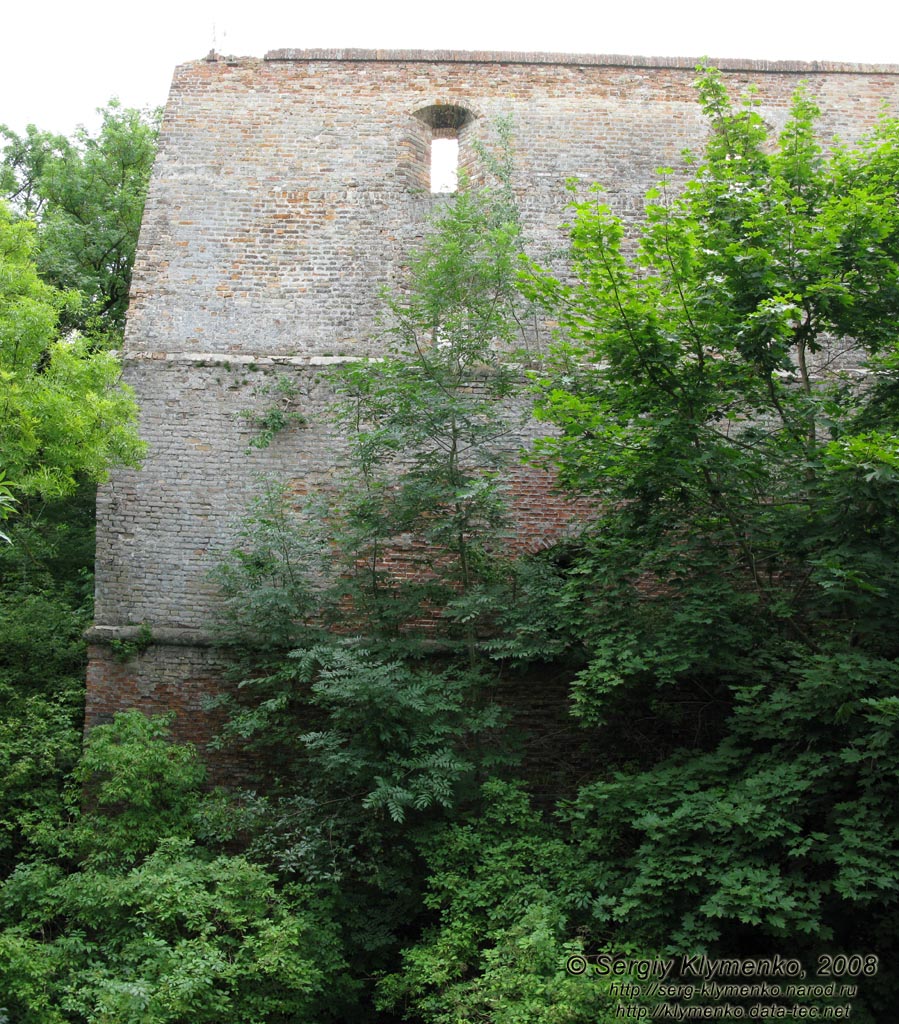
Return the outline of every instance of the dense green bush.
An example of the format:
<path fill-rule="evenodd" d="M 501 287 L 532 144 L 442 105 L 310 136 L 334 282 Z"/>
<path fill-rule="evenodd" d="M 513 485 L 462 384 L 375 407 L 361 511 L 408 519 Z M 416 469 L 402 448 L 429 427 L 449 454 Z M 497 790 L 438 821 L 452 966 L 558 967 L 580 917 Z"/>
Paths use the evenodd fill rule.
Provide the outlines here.
<path fill-rule="evenodd" d="M 297 887 L 282 889 L 274 876 L 245 857 L 214 852 L 195 841 L 204 772 L 193 751 L 170 743 L 164 723 L 131 711 L 92 731 L 76 771 L 67 815 L 43 826 L 44 855 L 20 863 L 0 888 L 0 983 L 9 1013 L 23 1024 L 145 1024 L 184 1022 L 338 1020 L 349 991 L 340 940 L 327 909 Z"/>

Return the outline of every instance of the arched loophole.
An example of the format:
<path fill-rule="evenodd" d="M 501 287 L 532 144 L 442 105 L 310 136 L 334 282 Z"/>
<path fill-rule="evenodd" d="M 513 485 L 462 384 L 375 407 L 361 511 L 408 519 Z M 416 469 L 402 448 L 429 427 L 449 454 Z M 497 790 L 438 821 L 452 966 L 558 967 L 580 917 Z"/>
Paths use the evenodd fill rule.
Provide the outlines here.
<path fill-rule="evenodd" d="M 461 130 L 475 120 L 473 113 L 463 107 L 447 104 L 436 104 L 417 110 L 413 116 L 430 129 L 430 191 L 435 194 L 455 192 L 457 187 L 457 177 L 459 165 L 459 138 Z"/>

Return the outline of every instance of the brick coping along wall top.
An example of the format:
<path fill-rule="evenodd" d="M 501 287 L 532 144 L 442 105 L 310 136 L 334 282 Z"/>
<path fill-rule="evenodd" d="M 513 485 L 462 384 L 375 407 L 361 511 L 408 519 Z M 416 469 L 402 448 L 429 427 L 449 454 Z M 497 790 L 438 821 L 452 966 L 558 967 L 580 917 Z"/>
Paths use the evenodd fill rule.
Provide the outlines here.
<path fill-rule="evenodd" d="M 435 208 L 449 200 L 428 190 L 431 139 L 456 135 L 462 165 L 475 168 L 474 142 L 491 143 L 499 117 L 511 117 L 516 154 L 514 182 L 533 255 L 544 258 L 562 247 L 568 179 L 602 183 L 607 201 L 628 226 L 635 226 L 659 166 L 683 167 L 681 152 L 701 149 L 708 130 L 693 87 L 695 59 L 496 52 L 284 49 L 261 58 L 210 56 L 175 69 L 138 245 L 123 354 L 125 379 L 136 391 L 148 453 L 142 470 L 117 470 L 98 495 L 95 627 L 91 631 L 86 720 L 88 727 L 127 707 L 178 711 L 177 735 L 205 742 L 212 728 L 202 698 L 220 685 L 221 665 L 210 639 L 218 594 L 209 572 L 231 545 L 261 475 L 287 479 L 298 495 L 329 492 L 339 478 L 344 445 L 327 416 L 332 397 L 324 371 L 331 362 L 380 354 L 377 319 L 382 288 L 398 284 Z M 899 66 L 725 60 L 716 61 L 734 95 L 753 85 L 761 115 L 774 129 L 783 126 L 795 86 L 802 80 L 822 111 L 821 138 L 852 142 L 870 129 L 883 109 L 899 110 Z M 570 527 L 563 502 L 552 494 L 548 478 L 520 479 L 519 546 L 532 551 L 551 544 Z M 241 413 L 265 400 L 265 390 L 278 374 L 290 376 L 305 423 L 280 434 L 266 450 L 248 447 L 253 430 Z M 111 644 L 147 637 L 153 642 L 135 644 L 127 660 Z"/>
<path fill-rule="evenodd" d="M 830 61 L 769 61 L 735 58 L 666 57 L 610 54 L 575 54 L 547 52 L 424 50 L 374 50 L 353 48 L 345 49 L 286 49 L 269 50 L 264 57 L 264 61 L 309 61 L 434 63 L 447 62 L 482 64 L 503 64 L 657 68 L 679 68 L 693 72 L 701 61 L 725 71 L 741 71 L 806 74 L 822 72 L 855 74 L 860 73 L 876 73 L 899 74 L 899 64 L 870 64 Z M 217 58 L 227 60 L 240 60 L 244 58 Z"/>

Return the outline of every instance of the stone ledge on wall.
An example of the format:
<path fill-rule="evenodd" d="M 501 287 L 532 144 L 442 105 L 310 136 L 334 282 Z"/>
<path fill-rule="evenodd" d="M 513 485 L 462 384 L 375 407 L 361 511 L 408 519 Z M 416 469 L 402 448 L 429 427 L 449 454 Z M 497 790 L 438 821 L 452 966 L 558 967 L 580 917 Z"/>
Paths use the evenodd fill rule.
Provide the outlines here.
<path fill-rule="evenodd" d="M 206 631 L 191 627 L 165 626 L 154 626 L 147 623 L 118 625 L 92 625 L 84 634 L 85 639 L 89 644 L 110 645 L 114 642 L 138 641 L 148 636 L 152 645 L 205 648 L 215 646 L 214 638 Z"/>

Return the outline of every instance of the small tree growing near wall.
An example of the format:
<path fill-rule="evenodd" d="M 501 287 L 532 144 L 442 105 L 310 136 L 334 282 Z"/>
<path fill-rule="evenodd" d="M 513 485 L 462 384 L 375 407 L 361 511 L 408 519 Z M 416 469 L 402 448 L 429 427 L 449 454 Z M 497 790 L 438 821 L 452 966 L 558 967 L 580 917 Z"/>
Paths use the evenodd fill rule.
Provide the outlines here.
<path fill-rule="evenodd" d="M 501 571 L 503 542 L 509 527 L 506 492 L 508 467 L 517 459 L 518 437 L 525 415 L 521 398 L 521 370 L 514 362 L 523 338 L 521 323 L 524 305 L 516 286 L 517 259 L 523 243 L 511 176 L 510 124 L 501 122 L 499 155 L 480 152 L 494 180 L 482 188 L 462 187 L 413 261 L 405 291 L 386 297 L 385 328 L 390 350 L 384 359 L 342 365 L 334 377 L 340 399 L 339 421 L 350 440 L 351 484 L 343 507 L 344 547 L 354 569 L 354 599 L 367 616 L 366 629 L 378 636 L 405 630 L 426 604 L 437 611 L 437 632 L 446 643 L 455 638 L 464 645 L 471 668 L 476 665 L 478 624 L 490 616 Z"/>
<path fill-rule="evenodd" d="M 477 782 L 487 770 L 482 736 L 500 720 L 489 694 L 491 667 L 479 633 L 502 583 L 502 547 L 508 524 L 502 471 L 518 456 L 514 432 L 523 416 L 514 398 L 523 376 L 510 365 L 520 337 L 516 317 L 523 305 L 515 286 L 521 237 L 507 160 L 491 164 L 500 175 L 489 188 L 463 187 L 444 209 L 411 265 L 405 290 L 385 297 L 384 333 L 390 348 L 384 359 L 345 363 L 332 376 L 338 397 L 337 420 L 349 441 L 345 487 L 331 507 L 305 528 L 279 498 L 256 510 L 256 524 L 222 576 L 230 604 L 244 624 L 260 620 L 253 608 L 285 615 L 288 624 L 265 626 L 266 637 L 293 638 L 279 659 L 266 650 L 263 671 L 245 674 L 228 729 L 263 749 L 271 774 L 266 822 L 254 848 L 292 877 L 317 884 L 338 879 L 347 899 L 344 925 L 353 936 L 356 957 L 367 973 L 391 964 L 399 933 L 413 927 L 422 913 L 419 838 L 444 817 L 479 799 Z M 297 585 L 296 568 L 277 565 L 283 552 L 311 551 L 310 535 L 330 537 L 330 570 L 318 571 L 313 586 Z M 279 600 L 277 580 L 289 581 Z"/>

